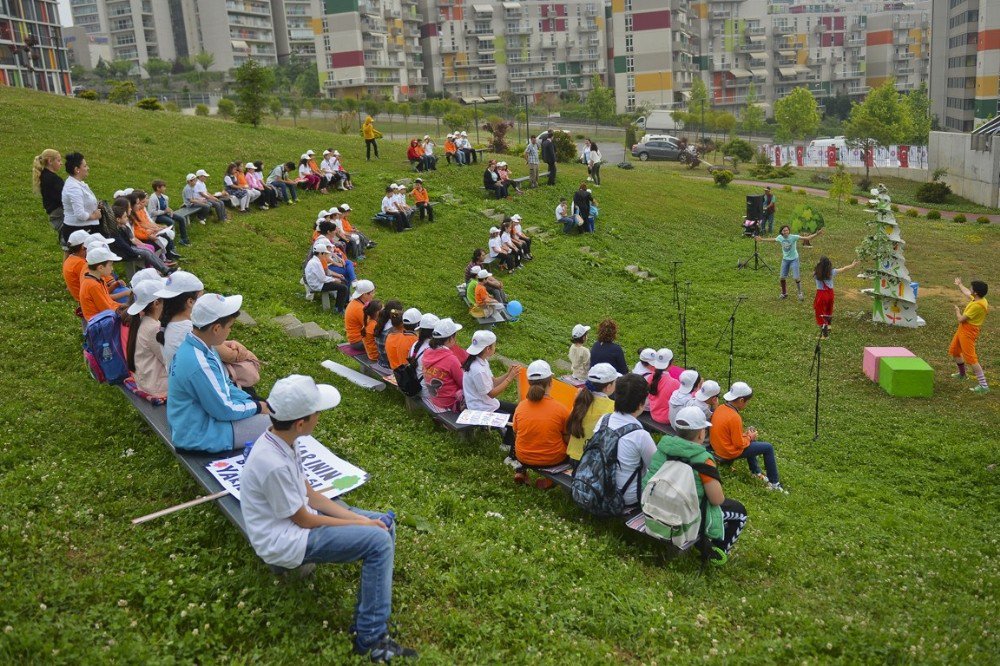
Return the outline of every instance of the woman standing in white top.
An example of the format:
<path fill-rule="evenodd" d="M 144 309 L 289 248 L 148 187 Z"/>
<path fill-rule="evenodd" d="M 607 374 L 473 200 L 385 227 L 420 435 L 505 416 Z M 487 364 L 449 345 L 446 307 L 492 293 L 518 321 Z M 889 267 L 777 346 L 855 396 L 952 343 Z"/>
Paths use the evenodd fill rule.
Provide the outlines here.
<path fill-rule="evenodd" d="M 600 169 L 602 161 L 602 156 L 596 143 L 592 142 L 591 143 L 588 160 L 588 165 L 592 181 L 593 180 L 594 186 L 600 186 Z"/>
<path fill-rule="evenodd" d="M 463 393 L 467 409 L 473 410 L 502 413 L 513 415 L 517 404 L 499 400 L 497 396 L 501 395 L 515 378 L 521 367 L 516 363 L 511 365 L 503 375 L 496 377 L 492 375 L 488 361 L 496 352 L 496 335 L 490 330 L 478 330 L 473 336 L 470 346 L 466 349 L 468 356 L 462 366 L 463 372 Z M 514 440 L 513 428 L 504 428 L 503 441 L 505 446 L 513 446 Z"/>
<path fill-rule="evenodd" d="M 127 309 L 128 314 L 135 318 L 129 328 L 126 351 L 128 367 L 133 374 L 137 387 L 142 391 L 158 398 L 166 399 L 168 378 L 167 369 L 163 361 L 162 348 L 157 339 L 160 328 L 159 318 L 162 311 L 162 301 L 156 296 L 164 285 L 164 281 L 158 277 L 141 281 L 134 286 L 133 293 L 136 301 Z"/>
<path fill-rule="evenodd" d="M 60 231 L 64 242 L 68 241 L 69 234 L 81 228 L 88 227 L 96 227 L 101 217 L 97 199 L 85 181 L 89 174 L 89 166 L 81 153 L 75 152 L 65 156 L 65 167 L 69 177 L 65 182 L 62 190 L 63 226 Z"/>

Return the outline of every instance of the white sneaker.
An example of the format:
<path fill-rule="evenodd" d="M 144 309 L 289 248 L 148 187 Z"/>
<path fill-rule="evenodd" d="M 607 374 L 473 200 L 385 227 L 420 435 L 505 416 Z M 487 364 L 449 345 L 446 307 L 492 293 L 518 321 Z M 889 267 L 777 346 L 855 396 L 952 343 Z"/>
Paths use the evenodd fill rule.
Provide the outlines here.
<path fill-rule="evenodd" d="M 800 291 L 799 293 L 798 291 L 798 300 L 801 301 L 804 299 L 804 293 Z"/>
<path fill-rule="evenodd" d="M 780 482 L 778 483 L 768 483 L 767 488 L 772 491 L 776 491 L 786 495 L 789 494 L 788 490 L 783 487 Z"/>
<path fill-rule="evenodd" d="M 515 470 L 521 469 L 522 465 L 517 461 L 508 455 L 504 460 L 504 464 L 510 467 Z"/>

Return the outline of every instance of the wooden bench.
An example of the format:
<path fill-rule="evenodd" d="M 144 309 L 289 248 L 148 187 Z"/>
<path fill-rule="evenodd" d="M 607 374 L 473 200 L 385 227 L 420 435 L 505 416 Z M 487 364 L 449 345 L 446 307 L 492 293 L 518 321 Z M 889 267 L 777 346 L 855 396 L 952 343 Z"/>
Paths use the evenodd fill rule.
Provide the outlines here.
<path fill-rule="evenodd" d="M 197 207 L 186 206 L 174 211 L 173 210 L 174 214 L 181 217 L 188 223 L 190 216 L 196 213 L 201 209 Z"/>
<path fill-rule="evenodd" d="M 676 435 L 676 432 L 669 423 L 664 423 L 654 420 L 649 411 L 645 411 L 636 418 L 643 426 L 646 430 L 657 433 L 669 435 Z"/>
<path fill-rule="evenodd" d="M 362 372 L 370 377 L 377 379 L 382 379 L 393 375 L 392 371 L 387 367 L 369 359 L 366 352 L 355 349 L 348 343 L 343 343 L 338 346 L 338 350 L 342 353 L 358 362 Z"/>

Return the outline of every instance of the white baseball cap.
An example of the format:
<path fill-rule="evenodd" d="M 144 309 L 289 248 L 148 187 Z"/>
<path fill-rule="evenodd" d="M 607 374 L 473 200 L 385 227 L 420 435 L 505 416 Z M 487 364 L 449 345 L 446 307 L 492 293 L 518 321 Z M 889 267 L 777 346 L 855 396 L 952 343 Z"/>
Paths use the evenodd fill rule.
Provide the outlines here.
<path fill-rule="evenodd" d="M 339 391 L 331 385 L 317 384 L 311 377 L 303 375 L 291 375 L 275 382 L 267 399 L 267 404 L 274 419 L 280 421 L 294 421 L 308 417 L 317 412 L 332 409 L 340 403 L 341 397 Z"/>
<path fill-rule="evenodd" d="M 94 233 L 89 235 L 88 239 L 84 243 L 88 248 L 94 244 L 97 243 L 105 245 L 109 245 L 113 243 L 113 239 L 105 237 L 98 233 Z"/>
<path fill-rule="evenodd" d="M 205 171 L 206 170 L 200 169 L 196 171 L 196 176 L 199 177 L 207 177 L 210 175 Z"/>
<path fill-rule="evenodd" d="M 613 366 L 608 363 L 597 363 L 588 370 L 588 380 L 597 384 L 607 384 L 623 375 L 617 372 Z"/>
<path fill-rule="evenodd" d="M 121 191 L 121 196 L 125 196 L 126 197 L 136 190 L 133 189 L 135 188 L 127 187 Z"/>
<path fill-rule="evenodd" d="M 117 199 L 117 198 L 125 196 L 125 193 L 121 190 L 117 190 L 112 195 L 113 199 Z"/>
<path fill-rule="evenodd" d="M 323 151 L 322 155 L 325 156 L 330 154 L 331 152 L 331 151 L 327 149 Z"/>
<path fill-rule="evenodd" d="M 590 326 L 586 326 L 581 324 L 578 324 L 573 327 L 571 334 L 571 339 L 577 339 L 581 338 L 588 333 L 591 328 Z"/>
<path fill-rule="evenodd" d="M 752 395 L 752 389 L 746 382 L 734 382 L 727 393 L 722 397 L 727 401 L 731 401 Z"/>
<path fill-rule="evenodd" d="M 469 135 L 468 134 L 467 131 L 462 131 L 460 135 L 464 137 Z"/>
<path fill-rule="evenodd" d="M 355 299 L 362 295 L 374 292 L 375 290 L 375 286 L 373 282 L 366 279 L 356 281 L 351 299 Z"/>
<path fill-rule="evenodd" d="M 428 312 L 421 315 L 419 326 L 420 329 L 429 330 L 433 330 L 440 319 L 435 315 Z"/>
<path fill-rule="evenodd" d="M 158 294 L 158 298 L 171 298 L 186 293 L 202 291 L 205 285 L 192 273 L 185 271 L 176 271 L 167 278 L 162 289 Z"/>
<path fill-rule="evenodd" d="M 683 393 L 689 393 L 693 390 L 696 383 L 700 376 L 697 371 L 688 369 L 682 372 L 679 377 L 680 389 Z"/>
<path fill-rule="evenodd" d="M 432 337 L 436 339 L 447 339 L 455 335 L 458 331 L 462 330 L 463 326 L 454 322 L 451 318 L 443 318 L 438 321 L 433 328 Z"/>
<path fill-rule="evenodd" d="M 338 150 L 334 150 L 333 149 L 332 154 L 336 156 L 340 156 L 340 154 Z"/>
<path fill-rule="evenodd" d="M 123 259 L 113 253 L 108 246 L 101 244 L 94 244 L 88 248 L 86 255 L 86 261 L 88 265 L 99 264 L 109 261 L 120 261 Z"/>
<path fill-rule="evenodd" d="M 485 349 L 497 341 L 497 337 L 492 331 L 486 330 L 477 330 L 473 335 L 471 345 L 465 350 L 471 355 L 475 355 L 480 353 Z"/>
<path fill-rule="evenodd" d="M 500 229 L 494 226 L 490 228 L 489 233 L 492 234 L 496 233 L 500 233 Z"/>
<path fill-rule="evenodd" d="M 305 153 L 304 153 L 300 156 L 300 160 L 307 160 L 309 159 L 309 155 Z"/>
<path fill-rule="evenodd" d="M 453 138 L 454 136 L 454 134 L 452 133 L 450 133 L 446 135 L 446 138 Z"/>
<path fill-rule="evenodd" d="M 306 155 L 308 156 L 312 156 L 316 154 L 315 153 L 313 150 L 310 149 L 306 151 Z"/>
<path fill-rule="evenodd" d="M 135 302 L 128 307 L 127 311 L 129 315 L 137 315 L 144 310 L 147 306 L 158 298 L 157 294 L 162 287 L 163 279 L 153 280 L 148 279 L 132 286 Z"/>
<path fill-rule="evenodd" d="M 188 173 L 185 179 L 188 182 L 197 178 L 197 175 L 193 173 Z"/>
<path fill-rule="evenodd" d="M 688 406 L 680 409 L 675 418 L 676 428 L 680 430 L 699 430 L 711 427 L 710 423 L 701 409 L 695 406 Z"/>
<path fill-rule="evenodd" d="M 492 273 L 485 269 L 480 269 L 477 274 L 477 278 L 480 279 L 485 279 L 491 277 L 492 277 Z"/>
<path fill-rule="evenodd" d="M 315 242 L 312 248 L 312 252 L 320 254 L 323 253 L 330 253 L 330 247 L 328 243 L 325 239 L 320 239 Z"/>
<path fill-rule="evenodd" d="M 83 229 L 79 229 L 71 233 L 68 238 L 68 244 L 72 247 L 86 244 L 90 237 L 90 233 Z"/>
<path fill-rule="evenodd" d="M 641 362 L 649 364 L 653 363 L 656 357 L 656 350 L 649 348 L 645 348 L 640 351 L 639 358 Z"/>
<path fill-rule="evenodd" d="M 318 218 L 324 218 L 330 214 L 330 212 L 329 211 L 324 209 L 318 212 L 317 215 Z"/>
<path fill-rule="evenodd" d="M 588 192 L 586 193 L 591 193 L 592 195 L 592 190 L 588 188 L 586 191 Z"/>
<path fill-rule="evenodd" d="M 697 401 L 705 401 L 720 394 L 721 389 L 718 383 L 713 380 L 706 380 L 694 396 Z"/>
<path fill-rule="evenodd" d="M 252 170 L 256 170 L 256 165 L 251 162 L 249 162 L 245 164 L 245 169 Z"/>
<path fill-rule="evenodd" d="M 423 139 L 425 140 L 430 139 L 429 135 L 424 135 Z"/>
<path fill-rule="evenodd" d="M 243 300 L 241 294 L 227 297 L 216 293 L 205 293 L 197 299 L 192 309 L 190 318 L 193 325 L 198 328 L 209 325 L 221 318 L 232 315 L 240 310 Z"/>
<path fill-rule="evenodd" d="M 496 164 L 499 166 L 505 166 L 508 164 L 504 161 L 501 161 Z"/>
<path fill-rule="evenodd" d="M 522 218 L 519 214 L 515 214 L 510 217 L 511 221 L 519 222 L 523 219 Z"/>
<path fill-rule="evenodd" d="M 550 365 L 545 360 L 535 360 L 529 364 L 526 371 L 527 379 L 532 380 L 541 380 L 549 378 L 553 375 Z"/>
<path fill-rule="evenodd" d="M 158 289 L 162 289 L 165 282 L 163 278 L 157 270 L 153 268 L 145 268 L 136 272 L 132 277 L 130 281 L 130 284 L 133 289 L 141 283 L 149 281 L 156 281 L 158 284 Z"/>
<path fill-rule="evenodd" d="M 346 203 L 339 205 L 339 210 L 343 212 L 351 211 L 351 207 Z"/>
<path fill-rule="evenodd" d="M 667 348 L 662 348 L 656 351 L 655 357 L 652 361 L 653 367 L 658 370 L 662 370 L 668 368 L 673 358 L 673 351 Z"/>
<path fill-rule="evenodd" d="M 398 189 L 399 185 L 396 183 L 391 183 L 389 187 L 392 189 Z"/>
<path fill-rule="evenodd" d="M 416 308 L 408 308 L 403 314 L 402 319 L 404 324 L 411 325 L 419 324 L 421 322 L 422 316 L 421 312 Z"/>
<path fill-rule="evenodd" d="M 470 275 L 477 276 L 482 267 L 477 265 L 476 266 L 472 266 L 469 270 L 470 270 Z"/>

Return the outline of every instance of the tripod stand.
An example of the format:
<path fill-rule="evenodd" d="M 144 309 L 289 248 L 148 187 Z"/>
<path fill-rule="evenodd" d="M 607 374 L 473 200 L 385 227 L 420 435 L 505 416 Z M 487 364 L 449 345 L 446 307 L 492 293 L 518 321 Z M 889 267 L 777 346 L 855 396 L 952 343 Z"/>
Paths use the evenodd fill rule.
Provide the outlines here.
<path fill-rule="evenodd" d="M 679 260 L 671 261 L 672 285 L 672 299 L 678 310 L 678 314 L 680 314 L 680 303 L 677 279 L 677 265 L 683 262 Z"/>
<path fill-rule="evenodd" d="M 819 418 L 820 396 L 820 377 L 822 350 L 822 344 L 824 328 L 822 326 L 816 340 L 810 371 L 810 377 L 815 370 L 815 396 L 814 419 L 814 436 L 813 441 L 817 441 L 819 436 Z M 830 316 L 825 316 L 826 323 L 829 325 Z"/>
<path fill-rule="evenodd" d="M 729 328 L 729 362 L 727 386 L 731 386 L 732 382 L 734 358 L 734 344 L 735 320 L 737 311 L 741 303 L 749 297 L 741 295 L 737 297 L 737 300 L 733 310 L 728 320 Z M 725 331 L 724 329 L 715 346 L 717 350 L 725 336 Z"/>
<path fill-rule="evenodd" d="M 691 281 L 686 281 L 686 285 L 683 302 L 683 309 L 679 309 L 680 337 L 683 353 L 683 367 L 688 368 L 687 355 L 687 344 L 688 340 L 686 322 L 686 314 L 690 291 Z"/>
<path fill-rule="evenodd" d="M 767 269 L 770 273 L 772 269 L 760 255 L 758 246 L 759 238 L 759 234 L 755 234 L 753 237 L 754 245 L 754 250 L 751 256 L 744 260 L 738 261 L 737 269 L 740 269 L 749 267 L 753 270 L 757 270 L 762 267 Z M 752 259 L 753 265 L 751 268 L 750 263 Z"/>

